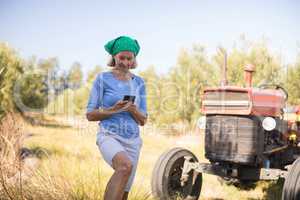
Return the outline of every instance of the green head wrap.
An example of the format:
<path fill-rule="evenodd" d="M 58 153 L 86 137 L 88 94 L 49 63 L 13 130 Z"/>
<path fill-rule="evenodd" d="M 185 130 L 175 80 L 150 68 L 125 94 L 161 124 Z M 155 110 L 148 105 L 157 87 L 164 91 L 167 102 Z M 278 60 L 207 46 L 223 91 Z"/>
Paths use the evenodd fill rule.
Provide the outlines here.
<path fill-rule="evenodd" d="M 137 41 L 137 40 L 131 38 L 126 36 L 121 36 L 117 38 L 108 42 L 104 47 L 107 52 L 111 55 L 113 55 L 113 56 L 122 51 L 128 51 L 133 52 L 135 56 L 139 53 L 140 47 Z"/>

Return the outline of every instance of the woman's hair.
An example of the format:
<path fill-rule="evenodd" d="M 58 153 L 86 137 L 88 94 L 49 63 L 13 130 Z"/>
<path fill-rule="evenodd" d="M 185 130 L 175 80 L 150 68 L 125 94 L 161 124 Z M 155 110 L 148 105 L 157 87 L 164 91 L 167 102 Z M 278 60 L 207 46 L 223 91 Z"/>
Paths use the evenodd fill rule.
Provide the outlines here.
<path fill-rule="evenodd" d="M 112 56 L 111 55 L 107 64 L 107 66 L 114 67 L 115 67 L 116 63 L 114 57 Z M 136 56 L 135 58 L 134 56 L 134 62 L 132 67 L 130 68 L 133 69 L 137 67 L 137 65 Z"/>

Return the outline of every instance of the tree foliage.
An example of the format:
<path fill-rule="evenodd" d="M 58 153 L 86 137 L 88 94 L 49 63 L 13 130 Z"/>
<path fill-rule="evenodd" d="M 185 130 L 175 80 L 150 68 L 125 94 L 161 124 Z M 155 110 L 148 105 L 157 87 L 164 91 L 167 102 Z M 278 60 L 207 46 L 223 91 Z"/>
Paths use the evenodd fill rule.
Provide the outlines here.
<path fill-rule="evenodd" d="M 14 84 L 18 78 L 23 72 L 21 61 L 15 51 L 9 47 L 8 48 L 8 44 L 0 43 L 0 113 L 1 117 L 5 112 L 10 112 L 14 111 L 16 107 L 15 106 L 13 99 L 13 94 Z"/>
<path fill-rule="evenodd" d="M 104 68 L 97 66 L 88 72 L 85 81 L 80 62 L 75 62 L 68 71 L 61 70 L 57 58 L 52 58 L 42 59 L 38 61 L 34 58 L 25 61 L 20 58 L 13 49 L 4 44 L 0 44 L 0 113 L 9 110 L 17 109 L 22 112 L 24 107 L 28 108 L 32 110 L 38 109 L 53 114 L 84 114 L 91 86 L 98 73 L 103 72 Z M 171 67 L 167 74 L 161 74 L 157 73 L 154 66 L 150 66 L 138 74 L 145 79 L 146 84 L 149 121 L 159 125 L 186 122 L 190 124 L 196 121 L 200 115 L 201 103 L 201 93 L 205 87 L 219 86 L 221 67 L 224 63 L 224 55 L 218 51 L 211 55 L 208 55 L 204 46 L 197 44 L 190 49 L 182 49 L 179 53 L 175 66 Z M 292 63 L 287 66 L 281 60 L 279 55 L 271 51 L 266 41 L 262 40 L 253 42 L 249 41 L 244 38 L 240 38 L 232 49 L 227 49 L 227 74 L 229 85 L 241 86 L 245 85 L 244 74 L 244 66 L 249 63 L 254 65 L 256 69 L 253 80 L 253 85 L 257 87 L 263 84 L 271 85 L 275 84 L 282 85 L 289 91 L 289 104 L 300 104 L 300 85 L 298 81 L 300 78 L 300 54 L 295 63 Z M 20 90 L 16 94 L 16 88 Z M 23 107 L 18 102 L 22 103 Z"/>
<path fill-rule="evenodd" d="M 71 67 L 68 74 L 67 78 L 68 84 L 68 88 L 75 89 L 77 89 L 81 87 L 83 79 L 82 67 L 80 63 L 76 62 L 71 66 Z"/>
<path fill-rule="evenodd" d="M 300 105 L 300 81 L 299 83 L 300 77 L 300 53 L 295 64 L 293 64 L 290 66 L 288 68 L 287 76 L 285 82 L 284 82 L 289 94 L 289 102 L 294 105 Z"/>

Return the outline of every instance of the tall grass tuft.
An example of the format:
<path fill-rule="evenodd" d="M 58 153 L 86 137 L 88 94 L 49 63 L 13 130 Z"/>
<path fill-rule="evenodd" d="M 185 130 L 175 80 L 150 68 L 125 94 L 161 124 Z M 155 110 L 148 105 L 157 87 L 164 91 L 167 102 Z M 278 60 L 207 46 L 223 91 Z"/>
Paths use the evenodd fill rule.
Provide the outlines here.
<path fill-rule="evenodd" d="M 19 198 L 23 199 L 22 168 L 22 163 L 21 159 L 20 152 L 22 141 L 23 125 L 21 117 L 15 114 L 7 113 L 2 119 L 0 123 L 0 197 L 4 199 L 10 199 L 10 200 L 14 199 Z"/>

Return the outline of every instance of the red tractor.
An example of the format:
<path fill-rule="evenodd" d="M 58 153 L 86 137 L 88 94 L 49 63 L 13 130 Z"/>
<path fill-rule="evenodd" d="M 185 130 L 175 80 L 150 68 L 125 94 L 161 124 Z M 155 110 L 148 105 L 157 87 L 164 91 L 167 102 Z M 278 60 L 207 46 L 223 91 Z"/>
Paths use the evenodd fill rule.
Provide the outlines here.
<path fill-rule="evenodd" d="M 227 86 L 226 83 L 217 88 L 209 88 L 205 89 L 202 99 L 202 112 L 205 116 L 206 120 L 205 129 L 205 156 L 209 161 L 209 163 L 203 163 L 199 162 L 195 155 L 187 149 L 179 148 L 174 148 L 162 154 L 154 167 L 152 178 L 152 191 L 154 196 L 159 199 L 163 200 L 180 198 L 185 199 L 198 199 L 200 195 L 202 183 L 202 173 L 206 173 L 216 175 L 226 180 L 236 180 L 240 182 L 255 182 L 261 180 L 277 180 L 281 178 L 285 179 L 282 195 L 282 200 L 300 200 L 300 138 L 297 137 L 297 131 L 288 127 L 288 121 L 284 119 L 284 110 L 288 96 L 286 91 L 281 87 L 277 85 L 274 86 L 264 85 L 258 88 L 252 88 L 252 73 L 255 68 L 251 65 L 246 65 L 245 72 L 246 87 Z"/>

